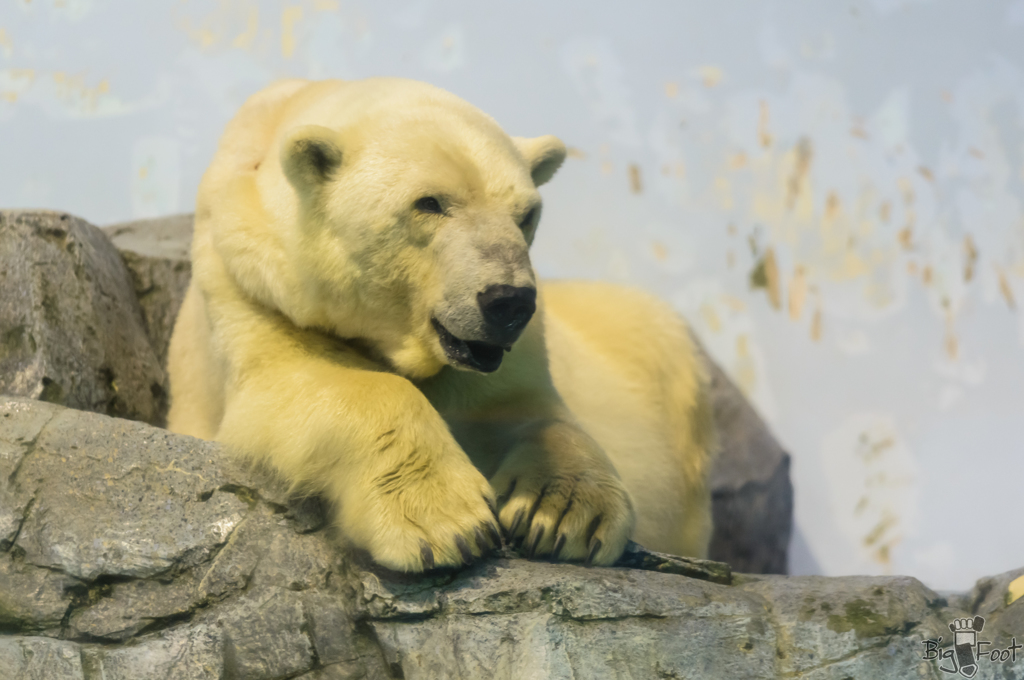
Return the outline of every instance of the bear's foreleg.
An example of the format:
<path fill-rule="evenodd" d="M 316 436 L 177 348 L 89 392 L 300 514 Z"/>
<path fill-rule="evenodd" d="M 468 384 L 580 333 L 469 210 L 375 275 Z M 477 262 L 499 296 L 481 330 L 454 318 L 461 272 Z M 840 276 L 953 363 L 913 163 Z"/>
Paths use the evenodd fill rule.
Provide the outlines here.
<path fill-rule="evenodd" d="M 241 455 L 270 465 L 298 489 L 321 492 L 332 502 L 340 529 L 351 543 L 368 551 L 375 561 L 397 571 L 420 571 L 437 566 L 458 566 L 500 544 L 492 487 L 467 457 L 427 398 L 406 379 L 386 372 L 336 342 L 293 328 L 269 315 L 245 320 L 245 333 L 222 339 L 233 355 L 224 413 L 217 437 Z"/>

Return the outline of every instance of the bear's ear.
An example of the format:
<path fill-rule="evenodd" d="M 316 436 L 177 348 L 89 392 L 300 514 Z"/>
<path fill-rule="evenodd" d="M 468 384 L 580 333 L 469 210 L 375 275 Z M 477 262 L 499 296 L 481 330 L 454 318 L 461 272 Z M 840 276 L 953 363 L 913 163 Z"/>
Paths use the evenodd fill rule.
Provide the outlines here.
<path fill-rule="evenodd" d="M 566 148 L 563 142 L 551 134 L 534 138 L 513 138 L 520 152 L 529 165 L 534 184 L 538 187 L 550 180 L 566 158 Z"/>
<path fill-rule="evenodd" d="M 338 132 L 319 125 L 305 125 L 292 130 L 286 135 L 281 148 L 280 154 L 283 171 L 290 183 L 298 190 L 313 190 L 329 180 L 341 163 L 342 157 Z"/>

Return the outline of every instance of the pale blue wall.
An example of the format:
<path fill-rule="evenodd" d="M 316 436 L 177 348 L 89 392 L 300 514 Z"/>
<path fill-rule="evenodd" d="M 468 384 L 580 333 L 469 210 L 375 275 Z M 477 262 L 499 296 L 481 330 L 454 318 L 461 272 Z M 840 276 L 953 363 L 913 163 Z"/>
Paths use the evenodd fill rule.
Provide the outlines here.
<path fill-rule="evenodd" d="M 799 543 L 794 569 L 835 574 L 891 571 L 916 575 L 937 588 L 964 588 L 981 575 L 1024 565 L 1024 544 L 1017 531 L 1024 466 L 1024 194 L 1024 2 L 995 0 L 821 0 L 543 3 L 196 0 L 4 0 L 0 17 L 0 206 L 63 208 L 98 223 L 191 210 L 196 187 L 224 123 L 246 96 L 274 78 L 397 75 L 424 79 L 451 90 L 489 112 L 514 135 L 558 134 L 577 151 L 550 186 L 534 260 L 543 274 L 625 280 L 655 290 L 685 312 L 706 344 L 767 416 L 794 457 Z M 749 287 L 750 272 L 766 257 L 775 261 L 776 309 L 766 289 Z"/>

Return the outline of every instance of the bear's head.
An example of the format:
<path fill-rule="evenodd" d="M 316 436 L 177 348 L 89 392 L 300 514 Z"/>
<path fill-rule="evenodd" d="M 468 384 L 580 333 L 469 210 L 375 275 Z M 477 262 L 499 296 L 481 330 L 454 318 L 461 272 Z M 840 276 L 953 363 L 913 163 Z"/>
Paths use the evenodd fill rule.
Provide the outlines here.
<path fill-rule="evenodd" d="M 311 96 L 283 123 L 278 146 L 279 166 L 293 193 L 288 213 L 295 219 L 287 247 L 294 270 L 301 279 L 300 296 L 285 313 L 303 325 L 322 326 L 339 337 L 353 341 L 406 377 L 425 379 L 448 365 L 458 369 L 485 372 L 495 371 L 536 310 L 536 280 L 528 253 L 541 215 L 541 199 L 536 188 L 549 180 L 565 158 L 565 145 L 552 135 L 530 139 L 508 137 L 493 119 L 453 95 L 424 84 L 394 79 L 349 82 Z"/>

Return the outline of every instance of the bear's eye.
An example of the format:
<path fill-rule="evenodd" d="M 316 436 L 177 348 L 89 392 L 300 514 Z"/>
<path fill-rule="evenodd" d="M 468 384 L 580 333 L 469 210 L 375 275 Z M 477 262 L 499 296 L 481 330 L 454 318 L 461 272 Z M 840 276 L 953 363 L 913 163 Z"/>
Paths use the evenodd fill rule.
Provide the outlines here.
<path fill-rule="evenodd" d="M 425 213 L 438 214 L 444 214 L 440 202 L 435 197 L 427 196 L 417 200 L 414 205 L 415 209 Z"/>
<path fill-rule="evenodd" d="M 522 219 L 519 225 L 521 230 L 525 230 L 529 229 L 532 225 L 536 214 L 536 208 L 531 208 Z"/>

